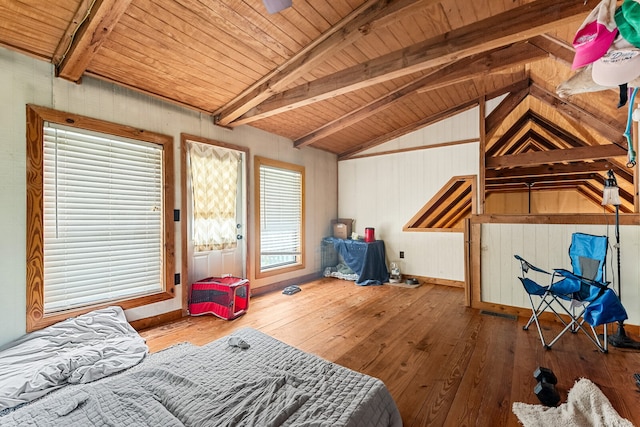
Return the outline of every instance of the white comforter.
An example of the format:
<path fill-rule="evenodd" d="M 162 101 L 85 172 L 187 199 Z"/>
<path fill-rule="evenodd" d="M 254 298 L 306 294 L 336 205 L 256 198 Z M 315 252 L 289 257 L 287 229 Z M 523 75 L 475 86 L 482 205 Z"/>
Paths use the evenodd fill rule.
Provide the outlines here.
<path fill-rule="evenodd" d="M 67 384 L 90 382 L 123 370 L 139 363 L 149 351 L 145 342 L 126 320 L 123 310 L 119 307 L 108 307 L 66 320 L 26 335 L 19 339 L 0 348 L 0 411 L 31 401 Z"/>

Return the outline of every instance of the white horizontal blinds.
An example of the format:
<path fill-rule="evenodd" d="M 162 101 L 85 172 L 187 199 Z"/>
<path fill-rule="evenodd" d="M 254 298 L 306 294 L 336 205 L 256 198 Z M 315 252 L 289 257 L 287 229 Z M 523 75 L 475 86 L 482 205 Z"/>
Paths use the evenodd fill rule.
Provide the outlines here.
<path fill-rule="evenodd" d="M 276 267 L 298 263 L 301 252 L 302 195 L 302 174 L 296 171 L 264 165 L 260 165 L 260 231 L 261 271 Z"/>
<path fill-rule="evenodd" d="M 163 277 L 162 168 L 162 146 L 145 142 L 123 139 L 59 125 L 46 124 L 44 130 L 44 307 L 46 313 L 160 292 L 164 289 Z"/>

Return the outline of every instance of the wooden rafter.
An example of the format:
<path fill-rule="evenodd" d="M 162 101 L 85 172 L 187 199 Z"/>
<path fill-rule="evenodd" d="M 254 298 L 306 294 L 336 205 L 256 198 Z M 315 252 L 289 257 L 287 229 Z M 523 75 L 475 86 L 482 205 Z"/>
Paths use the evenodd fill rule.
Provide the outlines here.
<path fill-rule="evenodd" d="M 400 18 L 406 13 L 411 13 L 415 10 L 437 2 L 437 0 L 421 0 L 417 2 L 410 0 L 369 0 L 351 13 L 285 63 L 255 83 L 232 101 L 214 113 L 214 119 L 217 124 L 224 126 L 234 125 L 233 121 L 254 107 L 280 91 L 292 82 L 311 71 L 336 52 L 353 43 L 368 33 L 372 28 L 388 25 Z"/>
<path fill-rule="evenodd" d="M 458 224 L 460 224 L 465 218 L 469 217 L 472 213 L 472 207 L 473 201 L 469 204 L 459 204 L 456 208 L 451 211 L 450 219 L 447 223 L 443 224 L 444 227 L 449 228 L 456 228 Z"/>
<path fill-rule="evenodd" d="M 526 140 L 528 137 L 535 136 L 535 139 L 548 149 L 588 146 L 591 145 L 572 134 L 559 127 L 533 111 L 529 110 L 518 119 L 516 123 L 509 128 L 498 140 L 493 143 L 486 153 L 486 157 L 494 157 L 500 155 L 514 154 L 521 150 L 522 141 Z M 540 128 L 554 138 L 552 139 L 544 138 L 537 132 L 531 129 L 536 126 Z M 528 128 L 527 133 L 523 134 L 518 141 L 513 140 L 519 133 L 523 133 L 524 128 Z"/>
<path fill-rule="evenodd" d="M 627 155 L 626 150 L 615 144 L 605 144 L 601 145 L 548 151 L 544 152 L 533 152 L 504 156 L 487 158 L 485 162 L 487 168 L 497 168 L 523 166 L 529 166 L 535 164 L 581 161 L 597 159 L 605 159 L 613 157 Z"/>
<path fill-rule="evenodd" d="M 584 173 L 577 173 L 554 176 L 547 175 L 529 176 L 525 177 L 519 176 L 508 178 L 493 180 L 495 179 L 487 179 L 486 185 L 488 189 L 494 186 L 503 186 L 507 184 L 532 184 L 572 182 L 580 182 L 590 180 L 599 180 L 602 182 L 603 178 L 602 175 L 595 172 L 586 172 Z"/>
<path fill-rule="evenodd" d="M 587 162 L 580 162 L 562 163 L 538 165 L 526 167 L 495 169 L 487 169 L 485 175 L 487 179 L 496 180 L 519 177 L 523 179 L 539 177 L 549 177 L 565 175 L 571 175 L 576 173 L 593 172 L 604 172 L 615 167 L 613 163 L 608 159 Z M 629 174 L 623 169 L 616 169 L 616 174 L 622 176 L 622 174 Z M 623 178 L 628 181 L 628 175 Z"/>
<path fill-rule="evenodd" d="M 590 144 L 571 133 L 551 122 L 533 111 L 530 111 L 529 114 L 531 118 L 531 123 L 534 124 L 554 138 L 554 139 L 563 142 L 568 147 L 572 147 L 589 146 Z M 560 147 L 563 145 L 559 144 L 556 146 Z"/>
<path fill-rule="evenodd" d="M 449 210 L 443 213 L 435 224 L 435 228 L 442 228 L 457 229 L 461 227 L 463 219 L 471 214 L 473 201 L 472 200 L 471 193 L 467 191 L 467 192 L 459 197 L 455 204 L 451 206 Z"/>
<path fill-rule="evenodd" d="M 477 177 L 473 175 L 471 176 L 457 176 L 453 177 L 442 187 L 440 191 L 429 200 L 407 223 L 403 228 L 403 231 L 430 231 L 435 229 L 442 230 L 461 231 L 462 228 L 460 223 L 465 216 L 475 213 L 476 181 Z"/>
<path fill-rule="evenodd" d="M 266 111 L 286 111 L 294 106 L 298 107 L 362 88 L 391 79 L 447 64 L 458 59 L 526 40 L 531 37 L 550 31 L 563 22 L 571 22 L 589 10 L 586 6 L 572 0 L 538 0 L 491 17 L 431 39 L 360 64 L 291 89 L 275 94 L 277 86 L 268 85 L 268 95 L 275 95 L 271 97 L 265 95 L 265 91 L 253 95 L 253 101 L 244 103 L 243 108 L 246 112 L 232 124 L 228 117 L 240 117 L 234 114 L 215 113 L 220 115 L 219 123 L 233 126 L 261 119 Z M 257 103 L 269 98 L 268 102 Z M 252 103 L 252 109 L 245 108 Z"/>
<path fill-rule="evenodd" d="M 615 144 L 626 147 L 626 140 L 621 130 L 617 128 L 615 124 L 603 122 L 600 118 L 587 111 L 580 108 L 568 101 L 560 98 L 556 95 L 533 83 L 530 89 L 530 95 L 556 109 L 564 115 L 571 118 L 581 125 L 589 127 L 595 130 L 607 139 Z"/>
<path fill-rule="evenodd" d="M 502 155 L 509 155 L 535 151 L 542 151 L 559 149 L 557 142 L 556 142 L 544 137 L 533 129 L 528 129 L 519 139 L 512 144 L 509 150 L 505 151 Z"/>
<path fill-rule="evenodd" d="M 529 82 L 527 81 L 526 87 L 515 91 L 511 91 L 508 96 L 504 98 L 500 104 L 489 114 L 485 120 L 486 138 L 491 139 L 494 134 L 507 116 L 510 115 L 513 110 L 524 101 L 529 94 Z"/>
<path fill-rule="evenodd" d="M 541 49 L 545 50 L 550 55 L 568 65 L 572 65 L 575 54 L 574 49 L 563 42 L 546 34 L 545 34 L 531 38 L 529 42 Z"/>
<path fill-rule="evenodd" d="M 80 5 L 63 38 L 60 42 L 53 58 L 58 76 L 75 82 L 79 81 L 96 53 L 129 6 L 132 0 L 97 0 L 90 5 L 83 1 Z"/>
<path fill-rule="evenodd" d="M 620 158 L 626 154 L 626 149 L 617 144 L 592 145 L 532 110 L 528 110 L 499 138 L 492 145 L 486 153 L 485 188 L 487 194 L 499 192 L 548 191 L 575 190 L 592 203 L 599 205 L 602 197 L 602 185 L 605 173 L 608 169 L 615 169 L 621 188 L 622 212 L 632 212 L 634 199 L 632 193 L 626 189 L 633 187 L 634 179 L 633 173 L 624 167 L 625 163 Z M 565 115 L 567 110 L 572 112 L 571 118 L 580 117 L 579 125 L 588 124 L 599 131 L 605 129 L 612 133 L 612 128 L 606 123 L 592 121 L 590 115 L 567 101 L 567 105 L 560 112 Z M 534 85 L 529 92 L 533 96 L 548 104 L 559 102 L 554 95 Z M 509 114 L 502 114 L 502 121 L 508 118 Z"/>
<path fill-rule="evenodd" d="M 457 83 L 461 81 L 485 75 L 490 72 L 496 72 L 546 57 L 546 53 L 540 49 L 526 43 L 519 43 L 507 47 L 462 59 L 432 72 L 423 77 L 387 94 L 357 110 L 319 128 L 294 142 L 294 146 L 299 147 L 311 144 L 320 139 L 339 131 L 380 111 L 389 107 L 417 91 L 433 90 Z"/>
<path fill-rule="evenodd" d="M 523 129 L 528 128 L 531 116 L 527 114 L 524 114 L 511 126 L 495 141 L 489 144 L 484 154 L 486 158 L 490 157 L 494 157 L 510 150 L 514 139 L 517 135 L 523 133 Z"/>

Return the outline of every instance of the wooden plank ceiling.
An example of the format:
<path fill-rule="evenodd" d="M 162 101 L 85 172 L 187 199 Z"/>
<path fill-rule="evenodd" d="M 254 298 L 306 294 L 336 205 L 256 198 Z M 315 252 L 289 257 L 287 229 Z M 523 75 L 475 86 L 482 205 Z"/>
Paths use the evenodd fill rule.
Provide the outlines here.
<path fill-rule="evenodd" d="M 481 101 L 510 93 L 487 121 L 487 191 L 505 191 L 526 181 L 553 188 L 572 186 L 590 197 L 601 190 L 603 172 L 612 167 L 620 173 L 623 188 L 633 204 L 633 174 L 625 170 L 625 144 L 626 109 L 617 109 L 618 95 L 614 89 L 559 99 L 554 89 L 571 75 L 570 64 L 573 57 L 571 42 L 576 29 L 598 1 L 592 0 L 357 0 L 293 0 L 293 7 L 276 14 L 268 14 L 261 0 L 57 0 L 49 2 L 34 0 L 0 0 L 0 45 L 53 63 L 58 77 L 81 83 L 83 75 L 95 77 L 209 114 L 216 124 L 227 127 L 250 125 L 291 139 L 296 147 L 311 146 L 334 153 L 343 161 L 365 150 L 478 105 Z M 546 157 L 531 152 L 556 151 Z"/>

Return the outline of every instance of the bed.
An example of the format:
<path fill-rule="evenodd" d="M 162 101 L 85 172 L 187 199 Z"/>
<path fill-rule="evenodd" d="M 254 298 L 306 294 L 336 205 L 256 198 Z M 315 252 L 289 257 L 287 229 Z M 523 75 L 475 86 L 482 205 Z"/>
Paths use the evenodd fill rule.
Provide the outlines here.
<path fill-rule="evenodd" d="M 290 346 L 254 329 L 242 328 L 228 336 L 201 347 L 185 343 L 148 356 L 139 364 L 92 382 L 67 385 L 33 401 L 5 411 L 0 420 L 1 426 L 84 426 L 88 425 L 211 426 L 401 426 L 402 422 L 397 408 L 389 392 L 381 380 L 356 372 Z"/>

